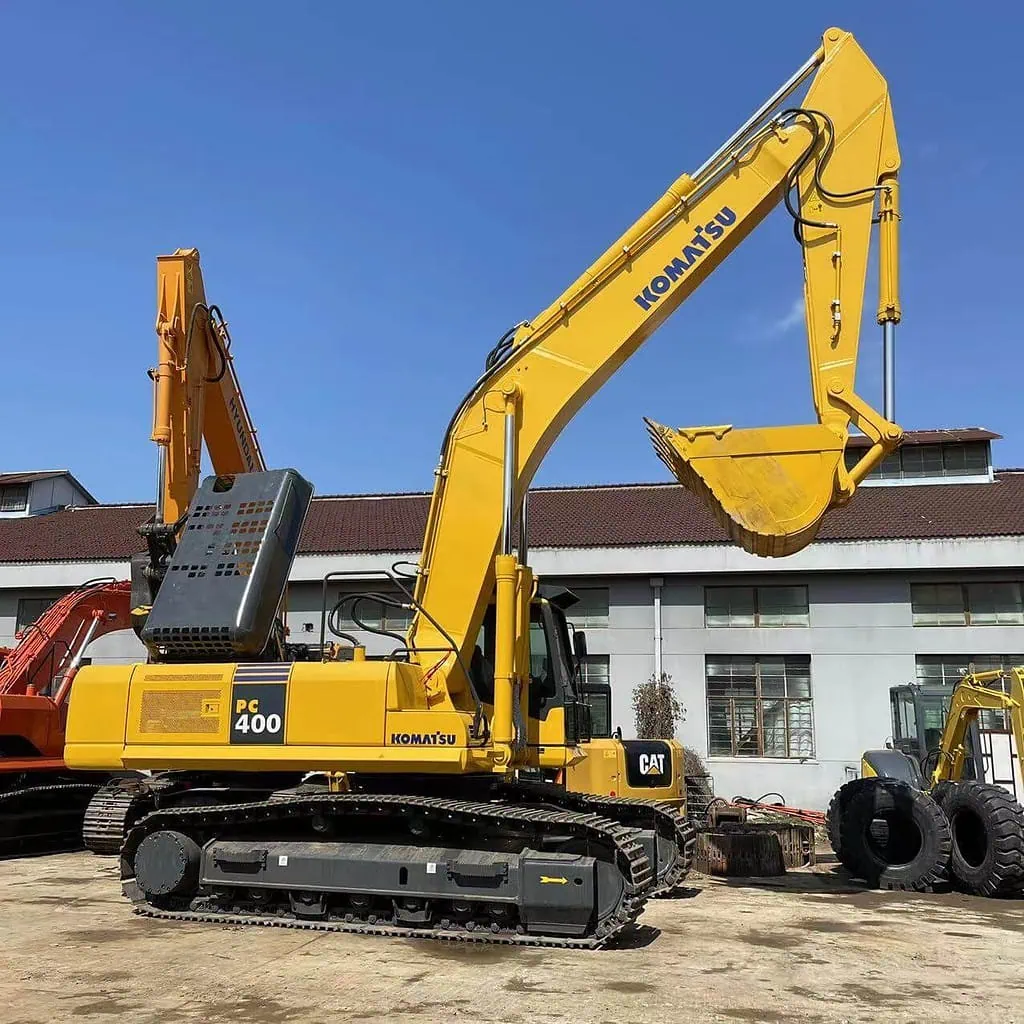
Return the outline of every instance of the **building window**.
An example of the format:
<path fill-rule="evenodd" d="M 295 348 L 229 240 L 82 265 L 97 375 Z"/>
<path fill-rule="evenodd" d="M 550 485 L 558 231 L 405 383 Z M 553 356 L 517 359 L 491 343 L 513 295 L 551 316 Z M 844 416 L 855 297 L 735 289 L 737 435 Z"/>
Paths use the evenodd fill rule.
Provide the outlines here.
<path fill-rule="evenodd" d="M 5 485 L 0 488 L 0 512 L 15 512 L 27 510 L 29 489 L 27 485 Z"/>
<path fill-rule="evenodd" d="M 967 584 L 911 584 L 911 600 L 914 625 L 1024 625 L 1024 602 L 1021 582 L 983 582 Z"/>
<path fill-rule="evenodd" d="M 762 587 L 705 587 L 705 623 L 707 627 L 752 627 L 807 626 L 809 622 L 808 595 L 806 586 L 768 586 Z"/>
<path fill-rule="evenodd" d="M 768 656 L 756 657 L 708 655 L 706 659 L 706 678 L 710 755 L 785 758 L 808 758 L 814 756 L 812 703 L 809 656 Z"/>
<path fill-rule="evenodd" d="M 382 605 L 379 601 L 367 599 L 356 602 L 347 602 L 340 623 L 342 630 L 357 631 L 362 627 L 354 621 L 353 615 L 357 616 L 362 623 L 373 629 L 384 630 L 402 635 L 406 633 L 411 626 L 412 616 L 411 610 Z M 396 595 L 396 600 L 404 599 Z"/>
<path fill-rule="evenodd" d="M 886 479 L 891 480 L 975 476 L 987 475 L 989 470 L 989 446 L 987 441 L 972 441 L 929 444 L 908 444 L 891 454 L 869 474 L 868 479 Z M 845 457 L 847 470 L 856 464 L 866 451 L 862 446 L 846 450 Z"/>
<path fill-rule="evenodd" d="M 16 619 L 16 632 L 20 632 L 36 621 L 58 598 L 58 596 L 49 596 L 45 597 L 38 597 L 22 598 L 18 600 Z"/>
<path fill-rule="evenodd" d="M 588 655 L 580 659 L 581 677 L 583 684 L 595 684 L 602 685 L 610 683 L 610 659 L 608 655 Z"/>
<path fill-rule="evenodd" d="M 566 610 L 566 618 L 575 628 L 584 629 L 607 627 L 609 623 L 609 589 L 605 587 L 572 587 L 571 592 L 578 598 L 578 602 Z"/>
<path fill-rule="evenodd" d="M 587 655 L 581 662 L 582 695 L 591 708 L 591 732 L 594 737 L 606 737 L 611 735 L 611 708 L 609 655 Z"/>
<path fill-rule="evenodd" d="M 994 671 L 1008 672 L 1012 668 L 1024 665 L 1024 654 L 1008 655 L 919 655 L 916 659 L 916 681 L 923 686 L 948 688 L 951 692 L 956 683 L 966 674 Z M 991 730 L 1008 730 L 1010 726 L 1003 711 L 981 711 L 979 720 L 981 728 Z M 1004 679 L 987 684 L 1008 693 L 1008 682 Z"/>

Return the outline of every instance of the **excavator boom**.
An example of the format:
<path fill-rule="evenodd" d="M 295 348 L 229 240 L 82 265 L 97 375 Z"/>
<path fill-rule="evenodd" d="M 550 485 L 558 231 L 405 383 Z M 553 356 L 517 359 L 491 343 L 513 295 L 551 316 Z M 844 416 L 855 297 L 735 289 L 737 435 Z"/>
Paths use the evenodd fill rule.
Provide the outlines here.
<path fill-rule="evenodd" d="M 942 735 L 937 763 L 932 773 L 931 782 L 933 786 L 941 782 L 962 780 L 969 753 L 967 739 L 970 728 L 982 710 L 1004 712 L 1008 719 L 1018 757 L 1024 752 L 1024 667 L 1017 667 L 1005 672 L 997 670 L 966 675 L 957 684 L 953 692 Z"/>
<path fill-rule="evenodd" d="M 827 509 L 848 499 L 858 481 L 898 443 L 902 433 L 855 394 L 854 379 L 872 220 L 879 209 L 883 275 L 879 317 L 888 324 L 900 318 L 895 293 L 898 151 L 887 84 L 850 34 L 830 28 L 818 53 L 696 172 L 679 176 L 664 195 L 551 305 L 504 340 L 453 419 L 444 440 L 424 539 L 416 597 L 424 611 L 413 620 L 413 646 L 436 648 L 450 637 L 467 659 L 493 587 L 495 555 L 536 470 L 554 440 L 579 409 L 781 201 L 788 203 L 803 253 L 805 299 L 813 399 L 819 422 L 806 426 L 737 431 L 729 426 L 676 430 L 648 422 L 656 450 L 678 480 L 706 499 L 737 543 L 760 555 L 787 555 L 811 542 Z M 851 421 L 875 443 L 849 474 L 842 457 Z M 784 102 L 814 73 L 803 105 L 783 108 Z"/>

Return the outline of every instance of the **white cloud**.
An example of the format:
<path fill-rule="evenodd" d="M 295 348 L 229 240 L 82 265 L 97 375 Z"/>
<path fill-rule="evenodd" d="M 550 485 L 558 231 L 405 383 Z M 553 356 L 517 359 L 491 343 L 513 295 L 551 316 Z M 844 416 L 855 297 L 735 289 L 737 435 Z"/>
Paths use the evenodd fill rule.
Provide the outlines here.
<path fill-rule="evenodd" d="M 788 311 L 768 325 L 767 332 L 768 336 L 776 336 L 787 333 L 805 322 L 805 308 L 804 299 L 802 295 L 792 302 Z"/>

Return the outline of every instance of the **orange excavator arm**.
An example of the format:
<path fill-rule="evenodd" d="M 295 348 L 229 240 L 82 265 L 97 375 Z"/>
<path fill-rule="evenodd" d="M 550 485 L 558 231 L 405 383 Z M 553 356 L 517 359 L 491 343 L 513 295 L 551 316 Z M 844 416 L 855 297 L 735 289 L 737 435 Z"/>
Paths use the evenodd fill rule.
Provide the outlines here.
<path fill-rule="evenodd" d="M 200 483 L 202 447 L 205 443 L 215 475 L 265 471 L 266 465 L 235 370 L 228 327 L 219 307 L 207 302 L 198 249 L 181 249 L 157 259 L 157 310 L 158 365 L 149 373 L 154 382 L 154 414 L 151 438 L 159 449 L 156 510 L 152 520 L 139 529 L 147 543 L 147 552 L 132 559 L 133 625 L 140 632 L 178 539 L 187 512 Z"/>
<path fill-rule="evenodd" d="M 158 312 L 156 325 L 159 359 L 157 368 L 151 372 L 155 386 L 153 439 L 159 452 L 156 524 L 174 524 L 185 514 L 199 484 L 202 442 L 206 443 L 215 474 L 265 471 L 266 465 L 235 371 L 228 328 L 218 306 L 207 303 L 198 249 L 178 249 L 172 255 L 157 257 Z"/>

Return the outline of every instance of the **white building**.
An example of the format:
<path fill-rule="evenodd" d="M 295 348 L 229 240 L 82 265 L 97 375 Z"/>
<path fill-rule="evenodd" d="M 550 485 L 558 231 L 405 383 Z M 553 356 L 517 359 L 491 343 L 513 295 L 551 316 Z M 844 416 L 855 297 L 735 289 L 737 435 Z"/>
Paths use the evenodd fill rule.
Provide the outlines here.
<path fill-rule="evenodd" d="M 0 472 L 0 518 L 23 517 L 44 514 L 76 506 L 96 504 L 96 500 L 66 469 L 22 472 Z"/>
<path fill-rule="evenodd" d="M 990 431 L 970 429 L 913 433 L 845 508 L 829 514 L 814 544 L 785 560 L 759 559 L 728 543 L 714 519 L 688 491 L 674 484 L 537 489 L 530 499 L 531 562 L 538 574 L 573 587 L 581 599 L 574 619 L 588 634 L 588 672 L 612 679 L 614 722 L 631 735 L 630 691 L 659 668 L 670 675 L 687 713 L 677 735 L 707 758 L 721 796 L 781 793 L 788 803 L 821 809 L 837 786 L 857 772 L 861 750 L 882 744 L 891 733 L 889 687 L 917 680 L 951 685 L 961 670 L 1024 662 L 1024 470 L 993 470 Z M 135 529 L 151 515 L 151 505 L 94 505 L 0 523 L 0 647 L 61 590 L 99 576 L 127 577 L 129 556 L 142 547 Z M 319 639 L 322 579 L 330 570 L 379 568 L 417 557 L 429 498 L 423 494 L 325 497 L 315 499 L 292 572 L 289 606 L 291 640 Z M 104 637 L 91 652 L 95 661 L 137 658 L 141 649 L 131 633 Z M 406 624 L 400 617 L 383 623 L 401 632 Z"/>

